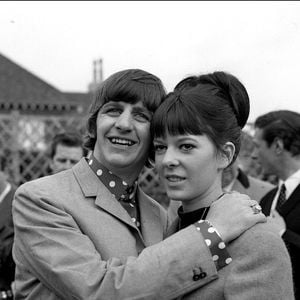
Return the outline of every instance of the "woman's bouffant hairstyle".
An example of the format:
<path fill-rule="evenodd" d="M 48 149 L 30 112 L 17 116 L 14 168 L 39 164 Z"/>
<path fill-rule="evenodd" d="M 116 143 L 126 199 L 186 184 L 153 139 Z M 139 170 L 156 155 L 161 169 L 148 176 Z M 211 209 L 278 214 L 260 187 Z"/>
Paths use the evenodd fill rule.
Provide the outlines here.
<path fill-rule="evenodd" d="M 177 84 L 173 92 L 168 94 L 165 100 L 154 115 L 151 127 L 151 132 L 154 137 L 165 137 L 167 132 L 172 135 L 183 135 L 188 134 L 199 135 L 206 134 L 212 141 L 220 152 L 224 144 L 229 141 L 235 145 L 235 153 L 231 164 L 235 160 L 240 148 L 241 131 L 248 119 L 250 107 L 248 94 L 243 84 L 234 76 L 225 72 L 215 72 L 208 74 L 188 77 Z"/>
<path fill-rule="evenodd" d="M 145 71 L 138 69 L 128 69 L 115 73 L 102 82 L 97 90 L 95 97 L 90 107 L 89 113 L 89 117 L 87 121 L 87 134 L 85 138 L 84 146 L 89 150 L 93 150 L 97 139 L 97 120 L 98 112 L 105 103 L 112 101 L 118 102 L 121 101 L 133 104 L 137 103 L 138 101 L 142 101 L 145 106 L 150 112 L 154 113 L 157 108 L 161 103 L 166 94 L 165 89 L 160 79 L 154 75 Z M 150 159 L 153 160 L 153 153 L 151 153 Z"/>

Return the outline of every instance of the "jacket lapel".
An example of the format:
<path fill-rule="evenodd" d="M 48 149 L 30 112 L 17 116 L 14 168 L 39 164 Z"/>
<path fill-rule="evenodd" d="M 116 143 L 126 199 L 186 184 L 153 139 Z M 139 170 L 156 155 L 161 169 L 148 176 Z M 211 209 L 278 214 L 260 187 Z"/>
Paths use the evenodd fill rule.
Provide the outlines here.
<path fill-rule="evenodd" d="M 83 157 L 72 169 L 73 172 L 76 179 L 77 179 L 78 183 L 82 190 L 85 197 L 96 197 L 99 186 L 99 180 L 92 170 L 91 170 L 86 161 Z"/>
<path fill-rule="evenodd" d="M 95 197 L 95 204 L 102 209 L 106 211 L 110 214 L 114 216 L 123 222 L 137 230 L 137 227 L 135 226 L 126 210 L 123 207 L 115 198 L 111 193 L 103 184 L 91 169 L 85 159 L 86 158 L 82 158 L 72 169 L 75 176 L 82 190 L 85 197 Z"/>
<path fill-rule="evenodd" d="M 97 177 L 88 165 L 84 157 L 80 162 L 73 167 L 74 174 L 82 190 L 85 197 L 95 197 L 95 204 L 99 207 L 134 229 L 146 247 L 162 240 L 166 229 L 161 219 L 159 206 L 138 187 L 137 194 L 137 200 L 139 204 L 141 223 L 141 231 L 139 231 L 135 224 L 132 221 L 128 213 L 123 207 Z"/>
<path fill-rule="evenodd" d="M 278 210 L 280 214 L 284 217 L 287 216 L 290 211 L 299 203 L 300 199 L 299 200 L 300 189 L 300 185 L 297 186 L 297 187 L 290 196 L 285 202 Z"/>
<path fill-rule="evenodd" d="M 153 200 L 142 191 L 139 186 L 137 193 L 139 203 L 141 220 L 141 230 L 142 234 L 141 238 L 142 238 L 146 246 L 154 244 L 161 241 L 163 239 L 165 230 L 164 225 L 161 219 L 160 211 L 159 206 L 154 204 Z"/>
<path fill-rule="evenodd" d="M 260 206 L 262 207 L 262 212 L 267 216 L 269 216 L 271 211 L 272 203 L 278 189 L 278 187 L 276 187 L 269 192 L 262 198 L 260 202 Z"/>
<path fill-rule="evenodd" d="M 115 198 L 107 188 L 99 181 L 99 187 L 97 195 L 95 202 L 95 204 L 101 208 L 117 218 L 131 227 L 132 227 L 136 230 L 137 228 L 131 219 L 128 213 L 127 212 L 120 203 L 120 202 L 115 199 Z"/>
<path fill-rule="evenodd" d="M 166 237 L 168 237 L 176 232 L 180 230 L 180 223 L 178 215 L 170 225 L 168 228 L 167 232 Z"/>

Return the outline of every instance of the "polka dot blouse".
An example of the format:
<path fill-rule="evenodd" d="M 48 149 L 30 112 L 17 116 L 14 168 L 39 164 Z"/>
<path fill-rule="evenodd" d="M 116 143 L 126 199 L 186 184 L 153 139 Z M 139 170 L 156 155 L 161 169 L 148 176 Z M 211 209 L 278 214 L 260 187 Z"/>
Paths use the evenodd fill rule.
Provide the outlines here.
<path fill-rule="evenodd" d="M 205 218 L 208 212 L 209 207 L 205 207 L 192 212 L 184 213 L 181 206 L 178 210 L 179 222 L 179 230 L 193 224 L 197 228 L 195 229 L 201 233 L 204 239 L 211 252 L 212 258 L 215 263 L 217 270 L 218 270 L 229 264 L 232 260 L 232 259 L 226 249 L 226 245 L 221 238 L 217 231 Z"/>

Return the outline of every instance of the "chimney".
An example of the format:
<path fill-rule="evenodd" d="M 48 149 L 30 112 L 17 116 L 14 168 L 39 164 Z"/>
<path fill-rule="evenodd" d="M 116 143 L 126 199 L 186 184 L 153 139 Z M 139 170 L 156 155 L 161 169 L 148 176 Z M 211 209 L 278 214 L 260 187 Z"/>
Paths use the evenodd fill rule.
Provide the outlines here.
<path fill-rule="evenodd" d="M 100 59 L 96 60 L 93 61 L 93 75 L 92 73 L 93 78 L 91 83 L 89 84 L 88 88 L 89 92 L 95 92 L 98 86 L 103 80 L 103 61 L 101 57 Z"/>

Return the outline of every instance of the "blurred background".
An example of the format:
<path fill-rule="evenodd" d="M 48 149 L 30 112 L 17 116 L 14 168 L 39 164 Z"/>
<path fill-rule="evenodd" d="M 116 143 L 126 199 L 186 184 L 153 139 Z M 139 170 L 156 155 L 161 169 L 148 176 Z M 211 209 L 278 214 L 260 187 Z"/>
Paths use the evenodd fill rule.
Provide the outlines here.
<path fill-rule="evenodd" d="M 145 69 L 161 78 L 168 92 L 172 90 L 178 81 L 189 75 L 224 70 L 236 75 L 246 86 L 251 100 L 251 110 L 249 120 L 245 130 L 251 133 L 253 120 L 259 115 L 275 109 L 288 109 L 300 111 L 298 74 L 300 69 L 300 2 L 293 1 L 132 1 L 0 1 L 0 167 L 17 185 L 28 180 L 45 175 L 48 163 L 46 149 L 54 134 L 69 128 L 84 132 L 84 118 L 96 87 L 103 80 L 113 73 L 122 69 L 133 68 Z M 152 181 L 153 173 L 146 173 L 145 178 L 148 176 Z"/>

